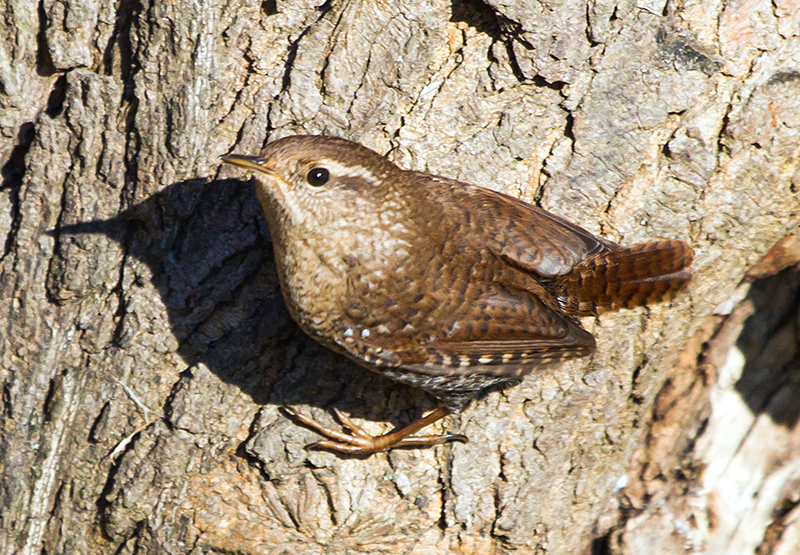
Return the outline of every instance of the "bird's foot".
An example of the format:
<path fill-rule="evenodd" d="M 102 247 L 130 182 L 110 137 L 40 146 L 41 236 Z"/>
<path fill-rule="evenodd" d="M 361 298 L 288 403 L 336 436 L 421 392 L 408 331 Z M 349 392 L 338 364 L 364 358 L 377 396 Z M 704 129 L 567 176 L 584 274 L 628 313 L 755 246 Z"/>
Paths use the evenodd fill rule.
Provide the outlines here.
<path fill-rule="evenodd" d="M 447 409 L 439 408 L 408 426 L 399 430 L 379 436 L 373 436 L 369 434 L 353 422 L 347 416 L 337 409 L 333 408 L 334 415 L 344 428 L 351 433 L 346 433 L 321 423 L 284 406 L 283 410 L 294 419 L 328 438 L 308 445 L 305 449 L 321 449 L 356 455 L 367 455 L 400 447 L 423 447 L 442 444 L 448 442 L 455 441 L 466 443 L 469 439 L 461 434 L 430 435 L 409 437 L 421 429 L 441 419 L 449 413 Z"/>

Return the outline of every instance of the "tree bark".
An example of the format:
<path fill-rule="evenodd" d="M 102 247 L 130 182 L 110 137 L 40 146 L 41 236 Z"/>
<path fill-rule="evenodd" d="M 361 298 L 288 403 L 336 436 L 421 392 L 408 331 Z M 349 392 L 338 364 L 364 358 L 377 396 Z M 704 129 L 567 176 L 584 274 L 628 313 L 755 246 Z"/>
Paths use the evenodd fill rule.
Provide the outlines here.
<path fill-rule="evenodd" d="M 795 231 L 800 221 L 800 5 L 790 0 L 676 3 L 658 0 L 632 2 L 495 0 L 204 0 L 1 0 L 7 24 L 0 29 L 0 211 L 1 553 L 593 553 L 796 553 L 800 548 L 800 437 L 798 429 L 798 276 L 787 269 L 797 264 Z M 311 341 L 291 321 L 280 294 L 266 223 L 248 181 L 218 158 L 230 152 L 255 154 L 268 141 L 293 133 L 331 134 L 359 141 L 409 169 L 424 170 L 511 193 L 624 245 L 655 238 L 684 238 L 696 249 L 695 281 L 675 302 L 583 320 L 598 341 L 597 355 L 530 376 L 518 387 L 491 393 L 435 429 L 468 434 L 470 443 L 352 458 L 303 449 L 315 436 L 280 413 L 281 404 L 326 421 L 335 406 L 375 433 L 408 423 L 435 405 L 421 393 L 369 373 Z M 757 271 L 744 274 L 769 252 Z"/>

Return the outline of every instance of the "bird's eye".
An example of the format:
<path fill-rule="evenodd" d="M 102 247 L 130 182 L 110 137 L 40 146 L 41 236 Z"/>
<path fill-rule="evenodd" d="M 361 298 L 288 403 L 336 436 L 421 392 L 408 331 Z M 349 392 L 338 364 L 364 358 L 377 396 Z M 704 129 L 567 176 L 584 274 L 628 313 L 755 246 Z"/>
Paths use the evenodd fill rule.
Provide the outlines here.
<path fill-rule="evenodd" d="M 315 187 L 319 187 L 325 185 L 329 181 L 330 177 L 330 173 L 327 169 L 319 167 L 311 169 L 307 175 L 307 182 L 311 185 Z"/>

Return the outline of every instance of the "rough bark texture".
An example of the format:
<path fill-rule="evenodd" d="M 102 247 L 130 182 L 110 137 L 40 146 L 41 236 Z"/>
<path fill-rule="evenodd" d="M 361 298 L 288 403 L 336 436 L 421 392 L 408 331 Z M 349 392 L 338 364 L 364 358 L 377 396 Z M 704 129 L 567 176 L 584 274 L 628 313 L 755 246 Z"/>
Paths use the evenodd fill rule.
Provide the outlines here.
<path fill-rule="evenodd" d="M 800 551 L 799 277 L 790 271 L 793 240 L 769 255 L 747 297 L 739 286 L 747 270 L 800 223 L 800 4 L 792 0 L 672 1 L 386 0 L 0 0 L 5 23 L 0 28 L 0 355 L 0 553 L 490 553 L 748 553 L 786 555 Z M 421 394 L 373 375 L 316 345 L 293 325 L 282 302 L 263 215 L 240 171 L 220 167 L 220 154 L 257 152 L 265 141 L 296 132 L 338 134 L 389 155 L 400 164 L 510 192 L 623 244 L 659 237 L 688 239 L 697 251 L 695 283 L 676 302 L 585 321 L 598 340 L 598 355 L 528 378 L 518 387 L 490 394 L 439 428 L 467 433 L 472 442 L 356 459 L 303 450 L 314 435 L 279 413 L 281 403 L 321 419 L 335 405 L 375 432 L 408 422 L 434 405 Z"/>

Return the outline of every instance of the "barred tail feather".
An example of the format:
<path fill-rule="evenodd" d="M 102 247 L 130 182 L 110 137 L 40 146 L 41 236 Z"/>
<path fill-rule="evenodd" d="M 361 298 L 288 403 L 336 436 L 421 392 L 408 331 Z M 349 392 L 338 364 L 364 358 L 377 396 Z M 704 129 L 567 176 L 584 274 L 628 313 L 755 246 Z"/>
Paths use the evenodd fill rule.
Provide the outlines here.
<path fill-rule="evenodd" d="M 556 284 L 557 295 L 564 311 L 577 316 L 584 316 L 665 301 L 672 298 L 691 281 L 693 275 L 690 267 L 695 253 L 686 242 L 674 240 L 667 240 L 640 244 L 629 247 L 616 249 L 588 258 L 580 263 L 569 273 L 557 279 Z"/>

